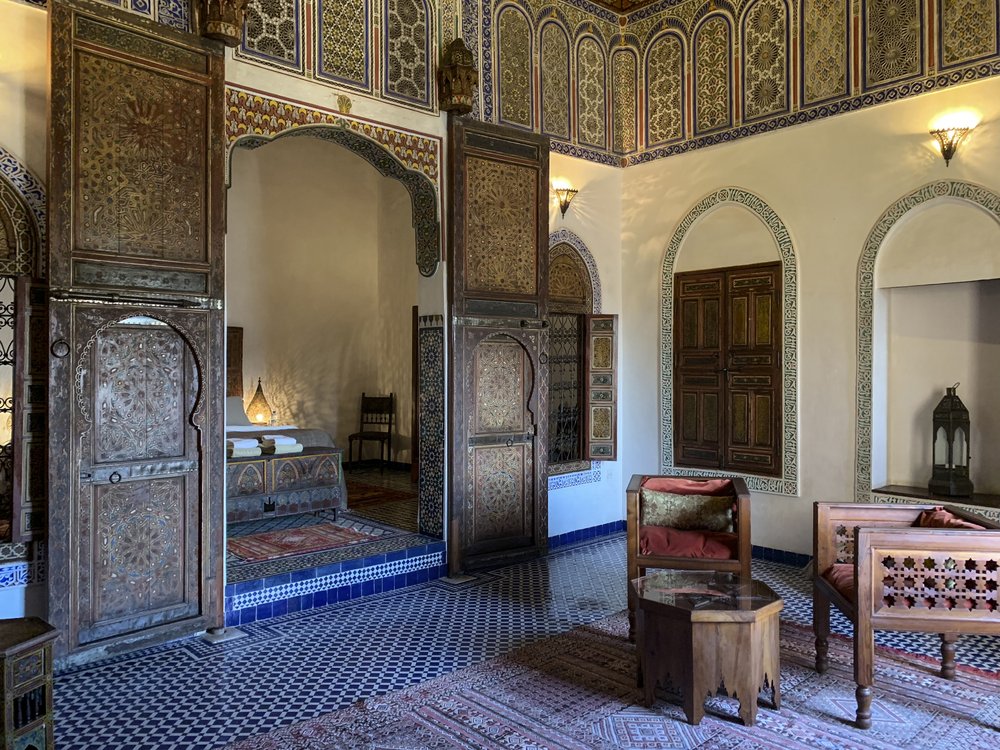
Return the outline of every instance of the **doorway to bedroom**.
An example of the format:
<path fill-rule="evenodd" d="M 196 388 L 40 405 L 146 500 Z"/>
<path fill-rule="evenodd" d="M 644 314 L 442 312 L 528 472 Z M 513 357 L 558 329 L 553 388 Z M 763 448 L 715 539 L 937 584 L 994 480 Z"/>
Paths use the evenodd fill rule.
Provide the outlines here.
<path fill-rule="evenodd" d="M 320 137 L 286 137 L 253 149 L 233 148 L 228 203 L 226 304 L 229 327 L 227 437 L 259 442 L 265 455 L 236 457 L 227 462 L 227 624 L 234 624 L 428 580 L 442 573 L 444 542 L 420 518 L 420 483 L 416 464 L 419 396 L 416 388 L 423 335 L 429 317 L 415 314 L 440 287 L 439 280 L 422 278 L 414 259 L 416 235 L 411 192 L 403 182 L 384 175 L 351 149 Z M 360 430 L 362 394 L 393 396 L 392 446 L 386 461 L 379 461 L 379 445 L 368 441 L 349 462 L 349 436 Z M 266 429 L 240 428 L 259 383 L 272 415 Z M 276 455 L 270 455 L 271 439 L 278 443 Z M 232 382 L 242 375 L 242 388 Z"/>

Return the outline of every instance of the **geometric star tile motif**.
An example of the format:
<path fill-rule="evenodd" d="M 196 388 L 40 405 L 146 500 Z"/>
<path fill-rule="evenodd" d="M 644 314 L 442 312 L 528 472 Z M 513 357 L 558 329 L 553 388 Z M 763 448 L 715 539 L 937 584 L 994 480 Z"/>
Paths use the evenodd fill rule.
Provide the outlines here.
<path fill-rule="evenodd" d="M 191 638 L 59 672 L 54 685 L 56 746 L 61 750 L 124 748 L 138 750 L 212 750 L 239 739 L 346 707 L 359 699 L 384 694 L 491 659 L 533 642 L 620 611 L 626 606 L 624 534 L 561 547 L 544 558 L 476 575 L 473 581 L 459 585 L 437 580 L 313 609 L 285 614 L 241 627 L 248 636 L 215 644 Z M 627 748 L 711 747 L 713 739 L 680 722 L 680 706 L 659 702 L 648 712 L 634 706 L 593 728 L 594 732 Z M 811 584 L 805 573 L 793 567 L 754 559 L 753 572 L 786 600 L 781 617 L 811 624 Z M 1000 639 L 963 637 L 958 640 L 958 663 L 1000 671 Z M 937 636 L 891 634 L 890 645 L 934 657 L 939 656 Z M 888 730 L 891 718 L 876 684 L 874 710 Z M 851 717 L 853 706 L 830 706 L 830 715 Z M 988 727 L 997 705 L 981 706 L 981 719 Z M 833 623 L 835 631 L 850 633 L 850 623 L 841 618 Z M 757 721 L 780 720 L 782 715 L 763 710 Z M 783 670 L 783 681 L 795 679 L 795 669 Z M 648 719 L 659 711 L 660 725 Z M 973 741 L 959 750 L 972 750 Z"/>

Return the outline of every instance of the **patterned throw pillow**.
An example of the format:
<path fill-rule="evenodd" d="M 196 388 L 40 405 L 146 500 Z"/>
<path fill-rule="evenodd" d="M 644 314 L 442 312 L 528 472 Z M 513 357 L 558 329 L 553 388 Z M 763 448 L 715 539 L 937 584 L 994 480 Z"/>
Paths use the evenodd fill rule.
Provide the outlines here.
<path fill-rule="evenodd" d="M 731 511 L 735 499 L 730 496 L 687 495 L 664 492 L 642 488 L 640 498 L 640 525 L 666 526 L 682 530 L 696 530 L 722 532 L 733 532 Z"/>

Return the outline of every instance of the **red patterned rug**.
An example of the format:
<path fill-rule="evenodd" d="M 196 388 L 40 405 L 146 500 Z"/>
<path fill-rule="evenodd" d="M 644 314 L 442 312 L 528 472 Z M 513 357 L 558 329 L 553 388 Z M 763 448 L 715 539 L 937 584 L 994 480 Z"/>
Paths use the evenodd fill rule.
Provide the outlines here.
<path fill-rule="evenodd" d="M 346 480 L 348 507 L 352 509 L 360 505 L 382 503 L 417 498 L 416 493 L 412 491 L 383 487 L 354 479 L 348 478 Z"/>
<path fill-rule="evenodd" d="M 380 538 L 334 524 L 318 524 L 303 527 L 273 531 L 227 539 L 227 548 L 229 553 L 249 562 L 255 562 L 330 549 Z"/>
<path fill-rule="evenodd" d="M 685 723 L 679 702 L 661 700 L 648 709 L 640 705 L 635 682 L 635 647 L 626 639 L 627 623 L 624 613 L 557 637 L 545 639 L 506 656 L 398 692 L 361 701 L 345 709 L 233 743 L 228 750 L 456 750 L 460 748 L 480 750 L 647 750 L 726 748 L 736 750 L 841 750 L 892 750 L 900 748 L 995 750 L 1000 744 L 1000 680 L 997 675 L 960 669 L 957 680 L 942 680 L 925 660 L 878 648 L 873 708 L 874 727 L 864 732 L 853 727 L 855 704 L 850 642 L 831 638 L 829 672 L 820 676 L 813 668 L 813 637 L 810 629 L 782 622 L 781 711 L 775 711 L 762 701 L 754 727 L 744 727 L 738 718 L 736 702 L 725 697 L 709 700 L 705 717 L 697 727 Z"/>

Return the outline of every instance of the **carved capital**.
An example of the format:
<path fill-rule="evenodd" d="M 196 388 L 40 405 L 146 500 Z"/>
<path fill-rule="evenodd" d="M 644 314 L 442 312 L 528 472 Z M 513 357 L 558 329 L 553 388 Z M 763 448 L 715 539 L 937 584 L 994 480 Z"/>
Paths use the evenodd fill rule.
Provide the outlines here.
<path fill-rule="evenodd" d="M 238 46 L 242 40 L 244 20 L 247 0 L 197 0 L 201 6 L 201 34 L 206 37 L 218 40 L 231 47 Z"/>
<path fill-rule="evenodd" d="M 475 88 L 479 82 L 479 77 L 474 65 L 474 57 L 462 38 L 457 38 L 450 43 L 444 51 L 438 73 L 439 95 L 439 106 L 442 111 L 453 112 L 460 115 L 469 113 L 472 109 Z"/>

